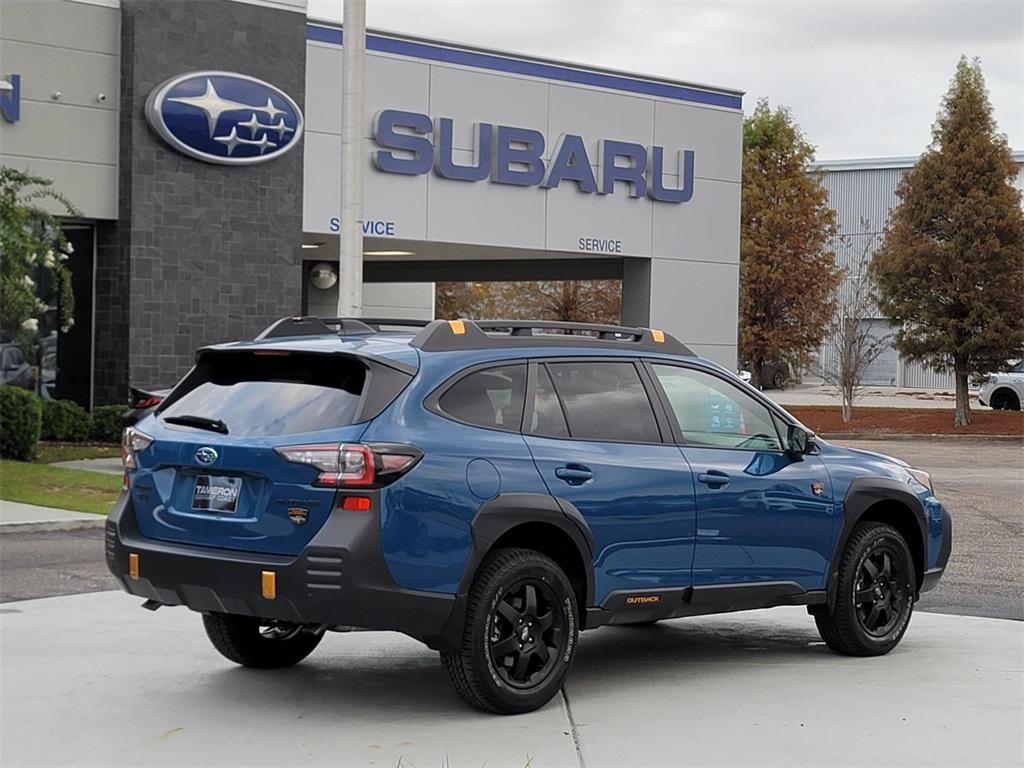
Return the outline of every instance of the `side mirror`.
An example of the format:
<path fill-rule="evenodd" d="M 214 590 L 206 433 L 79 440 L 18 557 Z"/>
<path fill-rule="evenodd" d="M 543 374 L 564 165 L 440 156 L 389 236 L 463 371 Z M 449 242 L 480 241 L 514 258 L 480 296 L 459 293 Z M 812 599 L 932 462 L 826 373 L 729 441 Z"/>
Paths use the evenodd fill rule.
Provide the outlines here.
<path fill-rule="evenodd" d="M 814 436 L 799 426 L 793 425 L 789 425 L 787 432 L 787 444 L 786 449 L 788 453 L 794 456 L 802 456 L 810 452 L 814 447 Z"/>

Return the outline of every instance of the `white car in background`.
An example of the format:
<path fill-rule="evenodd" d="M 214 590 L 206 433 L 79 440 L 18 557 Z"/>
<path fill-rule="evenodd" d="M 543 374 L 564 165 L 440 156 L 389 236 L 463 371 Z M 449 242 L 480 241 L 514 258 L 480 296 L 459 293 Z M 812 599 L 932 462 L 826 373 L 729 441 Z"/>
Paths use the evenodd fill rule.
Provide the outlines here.
<path fill-rule="evenodd" d="M 996 410 L 1020 410 L 1021 404 L 1024 400 L 1024 361 L 1017 361 L 1008 371 L 990 374 L 983 383 L 979 392 L 978 398 L 981 405 L 986 405 Z"/>

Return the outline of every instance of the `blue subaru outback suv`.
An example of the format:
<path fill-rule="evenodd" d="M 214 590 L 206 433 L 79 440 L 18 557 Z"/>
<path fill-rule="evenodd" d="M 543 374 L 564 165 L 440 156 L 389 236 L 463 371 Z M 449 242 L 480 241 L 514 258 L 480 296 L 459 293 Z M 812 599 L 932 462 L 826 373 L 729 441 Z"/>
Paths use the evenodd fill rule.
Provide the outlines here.
<path fill-rule="evenodd" d="M 806 605 L 827 645 L 854 657 L 885 654 L 901 640 L 919 594 L 937 585 L 951 550 L 951 522 L 924 472 L 882 455 L 847 449 L 816 439 L 794 418 L 729 372 L 659 330 L 546 322 L 456 320 L 425 323 L 287 317 L 254 340 L 201 348 L 194 367 L 152 414 L 125 432 L 126 487 L 106 523 L 106 561 L 127 592 L 145 598 L 147 608 L 181 604 L 201 613 L 212 645 L 231 661 L 257 669 L 293 665 L 311 653 L 327 631 L 396 629 L 436 649 L 455 689 L 469 704 L 489 712 L 518 713 L 541 707 L 558 691 L 574 659 L 579 630 L 781 605 Z"/>

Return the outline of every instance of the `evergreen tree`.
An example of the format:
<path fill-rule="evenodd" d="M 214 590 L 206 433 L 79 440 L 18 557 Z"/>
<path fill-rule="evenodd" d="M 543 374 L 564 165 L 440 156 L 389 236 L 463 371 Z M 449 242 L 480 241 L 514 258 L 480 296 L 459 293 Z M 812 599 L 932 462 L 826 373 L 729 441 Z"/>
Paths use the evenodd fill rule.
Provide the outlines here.
<path fill-rule="evenodd" d="M 835 309 L 834 293 L 841 277 L 828 246 L 835 231 L 835 212 L 828 206 L 827 192 L 810 166 L 815 152 L 786 108 L 770 109 L 766 100 L 761 100 L 744 125 L 744 144 L 740 258 L 740 326 L 739 341 L 741 361 L 750 366 L 753 385 L 760 386 L 761 367 L 768 362 L 789 362 L 801 367 L 822 342 Z"/>
<path fill-rule="evenodd" d="M 1005 136 L 998 132 L 979 62 L 961 58 L 932 130 L 932 143 L 898 188 L 899 203 L 891 215 L 882 247 L 872 262 L 872 271 L 879 285 L 881 311 L 898 326 L 894 345 L 905 356 L 938 372 L 953 371 L 956 384 L 956 426 L 970 424 L 968 379 L 1002 368 L 1009 359 L 1024 356 L 1024 222 L 1020 194 L 1011 183 L 1018 171 Z"/>

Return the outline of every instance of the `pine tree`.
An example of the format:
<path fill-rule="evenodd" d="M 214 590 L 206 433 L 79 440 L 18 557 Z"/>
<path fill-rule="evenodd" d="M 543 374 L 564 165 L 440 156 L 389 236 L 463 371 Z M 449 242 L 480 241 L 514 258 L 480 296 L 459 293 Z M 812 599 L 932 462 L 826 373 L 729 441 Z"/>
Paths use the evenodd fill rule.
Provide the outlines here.
<path fill-rule="evenodd" d="M 750 367 L 753 385 L 759 386 L 762 365 L 771 362 L 789 362 L 801 367 L 822 342 L 835 309 L 834 294 L 841 277 L 828 246 L 835 231 L 835 213 L 827 204 L 827 194 L 818 175 L 811 170 L 814 151 L 785 107 L 772 111 L 763 99 L 744 124 L 744 145 L 740 260 L 740 359 Z"/>
<path fill-rule="evenodd" d="M 962 57 L 932 129 L 932 144 L 902 181 L 897 193 L 900 201 L 890 218 L 883 245 L 871 265 L 879 286 L 881 311 L 898 326 L 894 345 L 906 357 L 939 372 L 953 371 L 956 385 L 955 426 L 970 424 L 968 379 L 1002 368 L 1009 359 L 1024 356 L 1024 222 L 1020 194 L 1011 183 L 1018 171 L 1005 136 L 998 132 L 979 61 Z"/>

